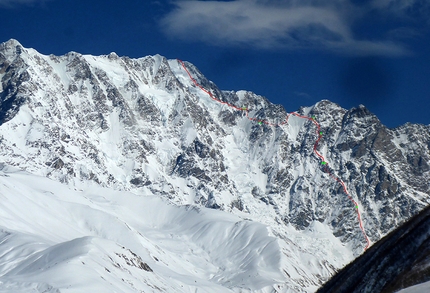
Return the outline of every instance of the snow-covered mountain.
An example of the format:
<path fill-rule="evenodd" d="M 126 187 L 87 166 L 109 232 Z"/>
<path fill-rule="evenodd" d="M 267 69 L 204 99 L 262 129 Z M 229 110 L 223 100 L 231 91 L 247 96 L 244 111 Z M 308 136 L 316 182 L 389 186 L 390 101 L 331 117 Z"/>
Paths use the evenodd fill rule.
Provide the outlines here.
<path fill-rule="evenodd" d="M 217 102 L 193 83 L 178 60 L 170 60 L 158 55 L 135 59 L 115 55 L 93 56 L 71 52 L 63 56 L 45 55 L 23 47 L 14 39 L 0 45 L 0 159 L 8 170 L 13 167 L 30 172 L 16 181 L 16 194 L 25 185 L 18 198 L 10 185 L 8 193 L 0 186 L 0 195 L 9 198 L 9 206 L 1 202 L 0 224 L 9 242 L 0 242 L 0 252 L 19 247 L 0 266 L 0 283 L 12 282 L 14 286 L 50 286 L 63 292 L 69 285 L 67 280 L 48 282 L 50 273 L 36 274 L 38 259 L 60 253 L 65 270 L 72 270 L 72 262 L 83 257 L 94 264 L 105 264 L 103 253 L 115 260 L 116 253 L 145 263 L 153 270 L 151 277 L 142 277 L 138 266 L 130 270 L 132 288 L 117 287 L 123 278 L 119 272 L 100 275 L 113 288 L 104 290 L 131 292 L 156 287 L 168 292 L 210 292 L 268 292 L 313 292 L 337 270 L 362 253 L 365 243 L 358 224 L 354 207 L 343 192 L 342 186 L 327 173 L 312 150 L 317 136 L 315 126 L 311 121 L 290 115 L 287 123 L 280 126 L 259 124 L 247 118 L 244 113 Z M 352 197 L 358 202 L 367 234 L 375 242 L 430 203 L 430 126 L 408 124 L 389 130 L 363 106 L 347 110 L 325 99 L 313 106 L 299 109 L 298 113 L 316 118 L 324 135 L 317 150 L 324 155 L 331 171 L 344 181 Z M 184 62 L 197 82 L 221 100 L 249 110 L 248 116 L 277 123 L 284 121 L 287 113 L 281 106 L 272 104 L 265 98 L 247 91 L 222 91 L 204 77 L 191 63 Z M 18 206 L 34 193 L 43 194 L 37 214 L 20 211 L 7 213 L 11 206 Z M 154 258 L 148 256 L 165 253 L 164 263 L 170 270 L 155 268 Z M 30 285 L 17 277 L 22 271 L 36 276 Z M 67 202 L 77 202 L 87 210 L 74 213 Z M 38 217 L 45 217 L 49 233 L 37 225 Z M 71 246 L 79 248 L 70 255 L 63 255 Z M 90 290 L 75 288 L 69 292 L 86 292 Z M 94 274 L 100 271 L 96 265 L 91 265 Z M 62 233 L 63 229 L 75 229 L 73 233 Z M 47 177 L 64 185 L 56 183 L 36 176 Z M 131 251 L 129 256 L 116 247 Z M 51 210 L 49 197 L 56 205 Z"/>

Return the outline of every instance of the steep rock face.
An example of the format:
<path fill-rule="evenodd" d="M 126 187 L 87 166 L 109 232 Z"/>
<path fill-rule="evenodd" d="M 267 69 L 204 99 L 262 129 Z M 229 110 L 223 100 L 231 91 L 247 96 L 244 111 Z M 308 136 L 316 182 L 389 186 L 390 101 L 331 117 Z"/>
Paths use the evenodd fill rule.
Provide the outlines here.
<path fill-rule="evenodd" d="M 26 69 L 27 66 L 24 61 L 20 56 L 22 52 L 19 43 L 15 42 L 2 43 L 2 50 L 5 54 L 0 54 L 0 73 L 2 76 L 1 82 L 0 111 L 0 125 L 8 121 L 16 115 L 20 106 L 24 103 L 26 91 L 24 83 L 30 79 L 29 75 Z"/>
<path fill-rule="evenodd" d="M 334 293 L 346 292 L 351 293 L 358 292 L 363 293 L 370 292 L 374 293 L 379 292 L 390 293 L 422 283 L 430 281 L 430 271 L 429 267 L 430 259 L 430 208 L 427 208 L 382 239 L 364 254 L 343 269 L 321 288 L 316 292 L 321 293 L 327 292 Z M 418 292 L 427 292 L 425 291 L 415 291 Z"/>
<path fill-rule="evenodd" d="M 27 170 L 62 182 L 78 189 L 89 182 L 120 190 L 129 190 L 140 195 L 155 194 L 178 204 L 194 204 L 225 211 L 266 224 L 284 245 L 287 286 L 299 292 L 312 291 L 337 269 L 362 252 L 365 242 L 359 228 L 354 208 L 343 192 L 342 186 L 328 175 L 312 150 L 317 137 L 315 125 L 306 119 L 290 116 L 287 124 L 271 126 L 250 121 L 245 114 L 213 100 L 192 82 L 179 62 L 156 55 L 135 59 L 119 57 L 114 53 L 104 56 L 83 55 L 71 52 L 63 56 L 45 56 L 32 49 L 23 48 L 17 41 L 11 40 L 0 45 L 1 110 L 0 117 L 0 160 Z M 359 204 L 366 230 L 373 243 L 419 211 L 429 202 L 430 126 L 409 124 L 390 130 L 363 106 L 347 110 L 325 99 L 311 107 L 300 108 L 298 114 L 316 117 L 323 133 L 318 149 L 325 157 L 331 172 L 344 181 L 351 195 Z M 276 124 L 285 121 L 287 113 L 281 106 L 271 104 L 267 99 L 250 92 L 221 91 L 190 63 L 185 63 L 193 78 L 220 100 L 249 109 L 249 116 Z M 342 242 L 325 245 L 313 239 L 321 225 Z M 300 260 L 305 258 L 319 263 L 313 269 Z M 340 246 L 346 245 L 348 253 L 335 257 Z M 289 271 L 293 269 L 300 272 L 294 278 Z"/>

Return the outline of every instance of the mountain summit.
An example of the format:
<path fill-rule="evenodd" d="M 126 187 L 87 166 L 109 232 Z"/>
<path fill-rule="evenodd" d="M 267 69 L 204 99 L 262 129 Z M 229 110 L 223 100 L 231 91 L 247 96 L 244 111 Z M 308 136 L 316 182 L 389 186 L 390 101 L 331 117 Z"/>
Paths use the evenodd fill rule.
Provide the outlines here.
<path fill-rule="evenodd" d="M 44 249 L 53 249 L 59 245 L 85 247 L 76 257 L 83 253 L 95 263 L 106 239 L 111 241 L 106 250 L 106 258 L 134 259 L 138 267 L 145 249 L 151 253 L 163 242 L 191 243 L 193 253 L 185 245 L 162 247 L 165 266 L 175 263 L 173 271 L 182 270 L 183 278 L 163 269 L 157 270 L 148 265 L 159 278 L 139 279 L 131 269 L 135 289 L 146 282 L 152 286 L 186 292 L 213 285 L 213 292 L 273 292 L 313 292 L 336 271 L 361 253 L 366 244 L 358 223 L 355 208 L 334 176 L 343 181 L 351 197 L 358 203 L 365 229 L 371 241 L 375 242 L 424 208 L 430 201 L 430 126 L 408 124 L 390 130 L 363 106 L 347 110 L 327 100 L 297 110 L 298 115 L 313 117 L 320 124 L 322 137 L 317 147 L 329 163 L 324 167 L 313 151 L 318 135 L 313 122 L 293 115 L 283 124 L 288 114 L 283 107 L 249 91 L 225 91 L 220 89 L 188 61 L 185 66 L 197 83 L 223 103 L 219 103 L 194 83 L 178 60 L 170 60 L 158 55 L 134 59 L 115 55 L 92 56 L 71 52 L 63 56 L 45 55 L 24 47 L 14 40 L 0 44 L 0 159 L 4 164 L 5 175 L 13 177 L 17 184 L 27 184 L 10 171 L 19 168 L 36 183 L 24 190 L 57 199 L 56 209 L 77 197 L 85 199 L 76 208 L 87 205 L 104 216 L 92 218 L 86 214 L 52 213 L 47 200 L 46 213 L 62 219 L 56 229 L 68 227 L 82 216 L 85 220 L 76 233 L 47 233 L 13 224 L 0 216 L 5 235 L 37 235 L 44 238 Z M 35 175 L 62 183 L 71 192 L 63 196 L 55 190 L 38 185 Z M 22 263 L 17 257 L 0 265 L 0 282 Z M 131 220 L 126 211 L 134 205 L 141 207 L 142 220 Z M 113 283 L 121 279 L 118 274 L 103 274 L 103 279 Z M 223 240 L 223 245 L 193 229 L 209 232 Z M 142 205 L 153 197 L 161 201 L 159 214 L 154 212 L 158 204 Z M 104 222 L 105 216 L 118 221 L 108 232 Z M 129 208 L 121 210 L 121 192 L 132 198 L 123 204 Z M 24 221 L 31 226 L 38 221 L 29 214 Z M 141 240 L 144 232 L 163 236 Z M 94 197 L 93 189 L 114 195 Z M 199 280 L 205 285 L 188 284 L 187 278 Z M 170 204 L 176 207 L 181 216 L 173 216 Z M 7 197 L 12 205 L 16 203 L 11 190 Z M 19 221 L 21 210 L 9 215 Z M 246 114 L 224 103 L 247 109 Z M 59 290 L 68 284 L 48 284 Z M 0 203 L 0 209 L 6 213 L 10 206 Z M 26 237 L 26 245 L 38 241 Z M 177 259 L 180 254 L 190 255 L 185 259 Z M 208 267 L 198 267 L 202 259 Z M 38 267 L 29 264 L 29 272 Z M 191 224 L 189 218 L 200 222 Z M 271 125 L 257 121 L 271 121 Z"/>

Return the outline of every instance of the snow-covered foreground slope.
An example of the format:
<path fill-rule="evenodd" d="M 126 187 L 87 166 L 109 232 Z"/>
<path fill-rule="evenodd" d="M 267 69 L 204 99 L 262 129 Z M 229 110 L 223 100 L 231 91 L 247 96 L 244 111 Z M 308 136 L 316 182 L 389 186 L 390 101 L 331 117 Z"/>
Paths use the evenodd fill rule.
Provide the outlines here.
<path fill-rule="evenodd" d="M 266 226 L 220 211 L 189 206 L 174 206 L 155 196 L 139 196 L 129 192 L 112 190 L 89 185 L 85 190 L 75 191 L 57 182 L 3 165 L 0 175 L 0 292 L 207 292 L 273 292 L 273 288 L 278 288 L 279 292 L 289 292 L 285 285 L 286 277 L 283 267 L 286 258 L 279 240 L 269 234 Z M 317 262 L 316 258 L 308 257 L 309 264 Z"/>
<path fill-rule="evenodd" d="M 420 284 L 401 290 L 397 292 L 399 293 L 417 293 L 430 292 L 430 282 L 426 282 L 424 283 Z"/>

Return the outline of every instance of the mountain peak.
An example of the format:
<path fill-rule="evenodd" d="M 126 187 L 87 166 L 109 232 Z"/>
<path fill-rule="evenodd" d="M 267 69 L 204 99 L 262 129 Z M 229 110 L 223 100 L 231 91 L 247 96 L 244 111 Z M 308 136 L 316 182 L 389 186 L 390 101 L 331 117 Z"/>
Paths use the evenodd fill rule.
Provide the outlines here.
<path fill-rule="evenodd" d="M 20 42 L 15 39 L 9 39 L 9 40 L 0 44 L 0 50 L 5 50 L 13 48 L 20 47 L 21 49 L 24 48 L 21 44 Z"/>
<path fill-rule="evenodd" d="M 14 39 L 11 39 L 7 41 L 0 44 L 0 53 L 6 56 L 13 56 L 20 55 L 22 52 L 24 48 L 23 47 L 18 41 Z"/>
<path fill-rule="evenodd" d="M 12 38 L 8 40 L 8 41 L 1 43 L 9 46 L 15 46 L 19 45 L 22 46 L 20 42 L 15 39 Z"/>
<path fill-rule="evenodd" d="M 277 260 L 271 279 L 260 292 L 274 291 L 267 289 L 277 282 L 277 292 L 284 292 L 305 286 L 302 292 L 310 291 L 343 265 L 362 252 L 365 245 L 355 209 L 360 209 L 363 225 L 373 243 L 419 210 L 428 202 L 430 176 L 428 172 L 429 151 L 430 134 L 413 125 L 395 132 L 380 126 L 375 116 L 363 107 L 347 110 L 325 99 L 312 107 L 301 108 L 298 115 L 288 115 L 283 108 L 249 91 L 222 91 L 190 63 L 155 55 L 134 59 L 114 54 L 95 56 L 72 52 L 62 56 L 44 55 L 9 40 L 0 47 L 0 161 L 60 182 L 74 189 L 86 189 L 95 185 L 133 193 L 143 197 L 159 197 L 177 206 L 216 209 L 226 217 L 230 214 L 264 224 L 277 238 L 273 254 Z M 209 282 L 218 281 L 235 291 L 242 285 L 231 285 L 223 259 L 216 259 Z M 196 264 L 200 257 L 210 256 L 200 232 L 190 231 L 197 243 L 194 251 L 205 251 L 186 260 Z M 233 252 L 239 259 L 233 263 L 247 262 L 257 266 L 251 270 L 261 271 L 260 261 L 249 262 L 246 255 Z M 122 222 L 133 226 L 133 222 L 115 207 Z M 237 248 L 236 237 L 232 235 L 225 250 Z M 90 236 L 105 237 L 98 229 L 91 229 Z M 246 273 L 235 281 L 252 279 L 254 275 Z M 234 223 L 229 233 L 235 236 L 238 231 Z M 103 205 L 103 193 L 97 199 Z M 133 231 L 145 234 L 136 226 Z M 21 57 L 19 51 L 31 53 Z M 306 265 L 310 263 L 317 264 L 311 269 Z"/>
<path fill-rule="evenodd" d="M 344 118 L 345 121 L 347 121 L 355 123 L 361 127 L 366 127 L 371 125 L 374 127 L 378 127 L 382 126 L 382 124 L 376 115 L 369 111 L 369 109 L 363 105 L 359 105 L 358 107 L 351 108 L 346 114 Z"/>

